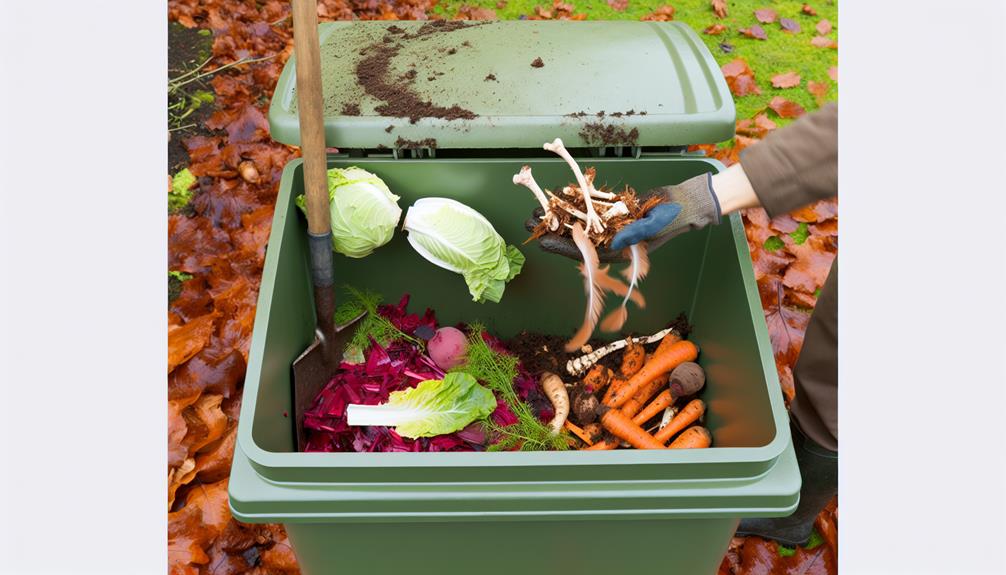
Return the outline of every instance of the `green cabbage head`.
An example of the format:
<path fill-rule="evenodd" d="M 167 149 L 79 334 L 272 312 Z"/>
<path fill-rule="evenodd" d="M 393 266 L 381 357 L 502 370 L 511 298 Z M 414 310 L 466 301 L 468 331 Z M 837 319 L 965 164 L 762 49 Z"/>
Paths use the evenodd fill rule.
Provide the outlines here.
<path fill-rule="evenodd" d="M 399 196 L 393 194 L 385 183 L 378 176 L 363 169 L 354 166 L 346 168 L 333 168 L 328 171 L 328 183 L 334 251 L 353 258 L 361 258 L 370 254 L 375 249 L 389 242 L 401 216 L 402 211 L 398 204 Z M 297 197 L 297 205 L 304 210 L 304 197 Z"/>

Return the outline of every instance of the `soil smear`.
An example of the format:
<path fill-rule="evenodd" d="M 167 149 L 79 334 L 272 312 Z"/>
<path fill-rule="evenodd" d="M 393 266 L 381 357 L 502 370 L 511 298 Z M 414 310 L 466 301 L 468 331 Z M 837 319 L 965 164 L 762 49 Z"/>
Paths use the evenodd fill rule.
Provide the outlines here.
<path fill-rule="evenodd" d="M 531 63 L 531 67 L 536 68 L 542 68 L 544 65 L 544 63 L 540 57 L 536 57 Z"/>
<path fill-rule="evenodd" d="M 343 106 L 341 111 L 342 115 L 347 116 L 360 116 L 361 112 L 360 106 L 356 103 L 348 103 Z"/>
<path fill-rule="evenodd" d="M 625 145 L 631 146 L 636 144 L 638 140 L 639 132 L 638 128 L 633 128 L 627 132 L 624 127 L 609 124 L 595 123 L 588 123 L 579 133 L 580 137 L 590 146 Z"/>
<path fill-rule="evenodd" d="M 498 81 L 496 76 L 494 75 L 496 74 L 488 74 L 484 79 L 484 81 Z"/>
<path fill-rule="evenodd" d="M 418 141 L 410 140 L 400 137 L 399 136 L 395 142 L 395 147 L 399 149 L 419 149 L 424 148 L 437 149 L 437 141 L 433 138 L 426 138 Z"/>
<path fill-rule="evenodd" d="M 519 357 L 524 367 L 537 379 L 544 370 L 559 374 L 568 384 L 575 380 L 566 370 L 566 363 L 585 354 L 580 351 L 565 353 L 564 348 L 567 338 L 559 336 L 524 331 L 513 338 L 503 341 L 505 347 Z M 682 313 L 666 326 L 673 327 L 686 338 L 691 329 L 685 314 Z M 599 363 L 617 372 L 621 366 L 622 352 L 613 352 L 601 359 Z M 594 351 L 612 342 L 604 341 L 594 338 L 587 342 Z M 652 352 L 660 342 L 655 342 L 646 346 L 648 352 Z"/>
<path fill-rule="evenodd" d="M 383 102 L 374 109 L 384 116 L 407 117 L 414 125 L 420 118 L 471 119 L 478 117 L 475 113 L 458 105 L 444 106 L 423 98 L 413 89 L 416 71 L 412 70 L 396 80 L 391 78 L 392 62 L 402 49 L 404 41 L 409 41 L 435 34 L 444 33 L 479 25 L 460 21 L 435 20 L 426 23 L 411 35 L 396 25 L 388 26 L 386 36 L 361 51 L 364 56 L 357 62 L 355 70 L 358 84 L 370 95 Z"/>

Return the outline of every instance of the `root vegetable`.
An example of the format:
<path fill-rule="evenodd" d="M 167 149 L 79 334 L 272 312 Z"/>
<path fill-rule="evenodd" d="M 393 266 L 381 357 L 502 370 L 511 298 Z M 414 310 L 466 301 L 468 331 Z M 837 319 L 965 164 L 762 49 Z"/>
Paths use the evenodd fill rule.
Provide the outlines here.
<path fill-rule="evenodd" d="M 670 377 L 669 387 L 674 396 L 677 398 L 695 394 L 704 386 L 705 380 L 705 375 L 703 369 L 697 364 L 693 362 L 685 362 L 678 366 L 671 372 Z"/>
<path fill-rule="evenodd" d="M 592 423 L 596 420 L 597 414 L 596 412 L 599 402 L 596 396 L 587 392 L 583 385 L 573 394 L 573 404 L 572 409 L 577 422 L 583 425 Z"/>
<path fill-rule="evenodd" d="M 427 347 L 430 356 L 437 366 L 446 371 L 460 364 L 464 359 L 467 346 L 467 338 L 464 333 L 453 327 L 443 327 L 438 329 L 430 340 Z"/>
<path fill-rule="evenodd" d="M 593 441 L 589 434 L 583 429 L 577 426 L 571 422 L 567 420 L 563 425 L 564 427 L 579 438 L 585 443 L 589 446 L 593 445 Z"/>
<path fill-rule="evenodd" d="M 601 417 L 602 426 L 618 438 L 627 442 L 632 446 L 639 449 L 664 449 L 664 444 L 639 426 L 618 409 L 607 409 Z"/>
<path fill-rule="evenodd" d="M 683 340 L 668 347 L 663 353 L 655 352 L 650 360 L 615 393 L 607 404 L 614 408 L 619 408 L 644 386 L 648 384 L 661 375 L 672 370 L 682 363 L 696 359 L 698 355 L 698 348 L 691 341 Z"/>
<path fill-rule="evenodd" d="M 664 374 L 659 376 L 652 382 L 646 385 L 641 389 L 620 408 L 627 416 L 634 417 L 650 400 L 655 395 L 667 386 L 669 374 Z"/>
<path fill-rule="evenodd" d="M 618 394 L 620 389 L 626 385 L 628 379 L 620 374 L 616 374 L 612 376 L 608 389 L 602 399 L 602 404 L 609 405 L 613 398 Z"/>
<path fill-rule="evenodd" d="M 704 413 L 706 407 L 704 402 L 699 399 L 694 399 L 684 406 L 678 414 L 669 422 L 667 426 L 657 431 L 653 436 L 662 443 L 666 443 L 672 437 L 685 428 L 699 420 Z"/>
<path fill-rule="evenodd" d="M 634 416 L 633 421 L 641 425 L 648 421 L 669 407 L 673 403 L 675 398 L 669 389 L 665 389 L 659 394 L 644 408 Z"/>
<path fill-rule="evenodd" d="M 591 439 L 595 443 L 601 439 L 604 432 L 602 426 L 597 422 L 590 424 L 582 427 L 584 431 Z"/>
<path fill-rule="evenodd" d="M 675 330 L 673 330 L 664 335 L 655 351 L 652 353 L 655 355 L 660 355 L 664 353 L 672 346 L 683 339 L 679 333 Z"/>
<path fill-rule="evenodd" d="M 673 442 L 668 447 L 668 449 L 684 449 L 707 448 L 711 446 L 712 440 L 711 434 L 706 428 L 699 426 L 695 426 L 686 430 Z"/>
<path fill-rule="evenodd" d="M 619 446 L 620 440 L 612 435 L 608 434 L 588 448 L 588 450 L 614 450 Z"/>
<path fill-rule="evenodd" d="M 606 387 L 610 381 L 613 374 L 607 367 L 600 365 L 596 365 L 584 376 L 583 383 L 588 393 L 596 393 Z"/>
<path fill-rule="evenodd" d="M 549 424 L 552 430 L 553 434 L 558 434 L 566 421 L 569 414 L 570 407 L 568 394 L 564 384 L 559 376 L 550 372 L 544 372 L 541 377 L 541 384 L 544 391 L 554 407 L 555 415 Z"/>
<path fill-rule="evenodd" d="M 646 353 L 642 344 L 634 342 L 628 345 L 624 351 L 620 368 L 621 374 L 626 377 L 631 377 L 637 373 L 646 362 Z"/>
<path fill-rule="evenodd" d="M 577 376 L 594 365 L 601 359 L 607 355 L 624 348 L 631 342 L 650 344 L 666 338 L 668 334 L 675 333 L 676 341 L 681 339 L 674 328 L 667 328 L 649 336 L 636 337 L 615 341 L 602 348 L 589 352 L 585 355 L 568 361 L 566 365 L 567 372 L 571 375 Z M 602 286 L 605 290 L 614 291 L 619 295 L 624 295 L 606 286 Z M 606 272 L 607 267 L 600 270 Z M 623 287 L 628 288 L 622 284 Z"/>

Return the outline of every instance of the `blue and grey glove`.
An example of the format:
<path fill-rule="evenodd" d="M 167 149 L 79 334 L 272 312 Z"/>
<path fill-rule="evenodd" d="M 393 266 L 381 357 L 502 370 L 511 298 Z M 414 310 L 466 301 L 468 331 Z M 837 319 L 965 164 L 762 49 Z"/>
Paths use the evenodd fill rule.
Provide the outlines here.
<path fill-rule="evenodd" d="M 645 216 L 625 226 L 613 238 L 610 246 L 611 250 L 618 251 L 642 241 L 648 242 L 648 248 L 652 250 L 675 236 L 713 224 L 718 224 L 721 217 L 720 207 L 712 187 L 711 174 L 706 173 L 689 179 L 677 185 L 665 186 L 650 190 L 649 194 L 659 194 L 665 196 L 666 201 L 649 210 Z"/>
<path fill-rule="evenodd" d="M 650 209 L 644 217 L 626 226 L 615 235 L 609 247 L 597 248 L 599 258 L 602 262 L 625 261 L 623 249 L 641 241 L 647 241 L 650 250 L 661 245 L 671 238 L 684 232 L 719 223 L 721 215 L 719 204 L 712 189 L 711 175 L 703 174 L 689 179 L 679 184 L 654 188 L 647 193 L 646 198 L 655 194 L 664 196 L 665 202 Z M 579 260 L 582 256 L 570 237 L 549 233 L 538 239 L 542 250 Z M 543 211 L 540 206 L 525 225 L 530 232 L 540 220 Z"/>

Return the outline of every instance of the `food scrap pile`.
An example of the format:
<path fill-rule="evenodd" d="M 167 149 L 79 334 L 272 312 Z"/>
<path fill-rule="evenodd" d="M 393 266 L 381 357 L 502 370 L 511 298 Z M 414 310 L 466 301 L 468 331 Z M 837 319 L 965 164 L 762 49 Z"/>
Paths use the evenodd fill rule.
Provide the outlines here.
<path fill-rule="evenodd" d="M 649 271 L 649 261 L 644 241 L 625 248 L 625 257 L 630 263 L 622 273 L 629 285 L 608 275 L 608 267 L 601 268 L 596 248 L 609 245 L 617 232 L 630 223 L 644 216 L 652 208 L 663 201 L 658 195 L 643 200 L 637 197 L 634 190 L 626 185 L 624 190 L 617 193 L 594 187 L 595 170 L 591 167 L 584 173 L 565 147 L 561 139 L 543 144 L 544 149 L 555 153 L 565 160 L 575 175 L 576 183 L 565 186 L 558 194 L 541 188 L 534 179 L 530 166 L 525 165 L 513 178 L 513 183 L 530 188 L 541 206 L 540 223 L 535 227 L 528 242 L 549 233 L 570 237 L 579 250 L 583 262 L 580 267 L 587 299 L 584 321 L 577 333 L 566 343 L 566 352 L 578 349 L 588 341 L 599 322 L 606 292 L 612 292 L 623 297 L 622 304 L 605 318 L 601 325 L 603 331 L 614 332 L 622 329 L 628 317 L 627 304 L 631 300 L 640 308 L 645 307 L 645 300 L 636 287 Z"/>
<path fill-rule="evenodd" d="M 308 452 L 405 452 L 547 450 L 585 449 L 604 450 L 625 446 L 648 449 L 681 448 L 709 447 L 711 434 L 698 424 L 705 410 L 704 402 L 694 398 L 706 381 L 701 368 L 695 363 L 699 348 L 684 338 L 689 326 L 681 317 L 672 326 L 648 337 L 632 337 L 575 355 L 524 346 L 515 354 L 478 324 L 437 327 L 436 314 L 428 308 L 422 316 L 407 312 L 408 294 L 395 305 L 380 305 L 376 294 L 347 287 L 350 298 L 337 316 L 367 312 L 335 377 L 319 393 L 304 418 Z M 557 371 L 582 379 L 567 384 Z"/>
<path fill-rule="evenodd" d="M 566 362 L 565 369 L 570 376 L 583 376 L 574 383 L 556 387 L 559 376 L 551 372 L 541 374 L 542 386 L 551 397 L 556 396 L 557 413 L 569 415 L 562 425 L 579 439 L 581 450 L 612 450 L 621 446 L 642 449 L 706 448 L 712 444 L 711 434 L 701 424 L 706 408 L 705 403 L 696 396 L 705 386 L 705 373 L 695 360 L 700 352 L 695 344 L 682 338 L 686 330 L 670 327 L 648 337 L 632 337 L 618 341 Z M 617 371 L 599 361 L 620 350 L 622 355 Z M 646 345 L 653 345 L 654 349 L 648 354 Z"/>

